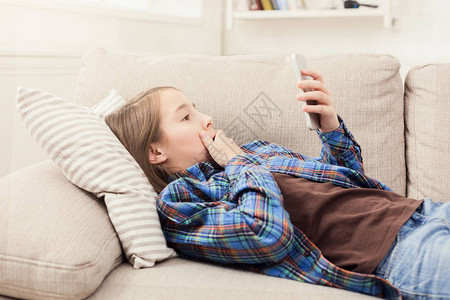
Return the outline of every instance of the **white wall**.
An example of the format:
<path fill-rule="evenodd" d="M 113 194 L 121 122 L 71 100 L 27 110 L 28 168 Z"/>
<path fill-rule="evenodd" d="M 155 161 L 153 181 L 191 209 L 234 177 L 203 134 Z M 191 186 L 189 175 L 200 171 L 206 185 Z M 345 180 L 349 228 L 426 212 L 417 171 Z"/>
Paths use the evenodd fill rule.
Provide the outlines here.
<path fill-rule="evenodd" d="M 414 65 L 440 61 L 450 62 L 450 0 L 432 0 L 428 1 L 410 0 L 393 0 L 392 11 L 395 20 L 393 28 L 383 28 L 383 17 L 319 18 L 310 19 L 264 20 L 235 20 L 233 30 L 225 32 L 224 53 L 228 55 L 243 53 L 287 54 L 294 52 L 306 54 L 322 54 L 366 52 L 388 53 L 398 57 L 402 65 L 402 76 Z M 361 0 L 360 3 L 373 3 L 373 0 Z"/>
<path fill-rule="evenodd" d="M 388 53 L 398 57 L 402 65 L 401 73 L 404 77 L 411 66 L 432 62 L 450 62 L 450 0 L 438 0 L 423 1 L 415 0 L 395 0 L 393 10 L 396 21 L 392 28 L 383 28 L 383 18 L 334 18 L 245 21 L 235 21 L 233 31 L 227 31 L 224 27 L 224 0 L 203 0 L 203 17 L 199 22 L 187 23 L 177 23 L 161 20 L 146 21 L 93 14 L 78 13 L 55 9 L 35 8 L 27 6 L 10 5 L 4 0 L 0 1 L 0 176 L 30 164 L 48 158 L 26 132 L 15 109 L 15 94 L 18 85 L 44 89 L 71 100 L 75 88 L 76 78 L 80 65 L 80 55 L 95 47 L 112 48 L 146 55 L 183 54 L 230 55 L 239 54 L 288 54 L 294 52 L 309 54 L 324 54 L 362 52 Z"/>
<path fill-rule="evenodd" d="M 26 131 L 15 108 L 15 98 L 17 87 L 22 86 L 44 89 L 69 100 L 73 97 L 82 54 L 95 47 L 103 47 L 147 55 L 157 55 L 183 53 L 194 54 L 221 55 L 221 4 L 211 0 L 203 1 L 202 16 L 199 20 L 187 20 L 171 17 L 156 17 L 151 20 L 138 20 L 128 16 L 103 15 L 89 11 L 85 13 L 81 10 L 72 11 L 65 8 L 34 7 L 26 4 L 33 1 L 20 0 L 14 1 L 0 0 L 0 177 L 28 165 L 48 158 Z"/>

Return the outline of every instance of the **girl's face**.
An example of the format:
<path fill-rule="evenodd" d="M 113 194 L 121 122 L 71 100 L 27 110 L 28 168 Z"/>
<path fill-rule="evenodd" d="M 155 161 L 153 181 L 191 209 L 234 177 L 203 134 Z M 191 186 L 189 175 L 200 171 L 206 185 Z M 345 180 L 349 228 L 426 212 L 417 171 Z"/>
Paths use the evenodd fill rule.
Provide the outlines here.
<path fill-rule="evenodd" d="M 155 164 L 162 163 L 172 173 L 185 169 L 199 162 L 206 161 L 213 162 L 212 158 L 201 140 L 199 134 L 201 131 L 205 131 L 213 139 L 216 133 L 212 126 L 212 118 L 196 110 L 195 105 L 180 91 L 173 89 L 168 89 L 161 92 L 160 97 L 161 101 L 160 110 L 161 115 L 160 126 L 163 136 L 162 141 L 152 144 L 149 153 L 150 163 Z"/>

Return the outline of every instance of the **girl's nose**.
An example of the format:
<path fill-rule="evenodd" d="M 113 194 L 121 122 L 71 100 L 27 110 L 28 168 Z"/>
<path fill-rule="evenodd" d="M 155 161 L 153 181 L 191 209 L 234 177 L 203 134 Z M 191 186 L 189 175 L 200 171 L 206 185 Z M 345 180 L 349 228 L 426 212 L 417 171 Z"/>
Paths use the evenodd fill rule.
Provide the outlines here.
<path fill-rule="evenodd" d="M 206 130 L 210 127 L 212 127 L 213 119 L 211 117 L 207 116 L 206 117 L 203 121 L 203 129 Z"/>

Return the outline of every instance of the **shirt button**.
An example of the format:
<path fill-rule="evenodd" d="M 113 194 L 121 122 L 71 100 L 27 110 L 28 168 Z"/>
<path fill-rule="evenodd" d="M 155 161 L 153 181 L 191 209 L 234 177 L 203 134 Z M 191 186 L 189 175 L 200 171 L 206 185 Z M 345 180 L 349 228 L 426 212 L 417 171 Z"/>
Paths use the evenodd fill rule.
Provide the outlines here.
<path fill-rule="evenodd" d="M 326 269 L 322 269 L 322 272 L 321 272 L 323 276 L 326 276 L 327 274 L 327 270 Z"/>
<path fill-rule="evenodd" d="M 307 257 L 311 255 L 311 252 L 308 250 L 307 249 L 304 253 L 304 256 Z"/>

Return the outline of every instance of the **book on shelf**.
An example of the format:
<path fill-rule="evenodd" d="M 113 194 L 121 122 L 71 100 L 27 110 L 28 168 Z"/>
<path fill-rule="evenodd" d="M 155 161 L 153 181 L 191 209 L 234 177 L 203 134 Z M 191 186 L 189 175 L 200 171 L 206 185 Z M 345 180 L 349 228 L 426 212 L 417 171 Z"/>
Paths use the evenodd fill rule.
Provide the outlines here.
<path fill-rule="evenodd" d="M 305 9 L 306 7 L 304 0 L 247 0 L 248 2 L 248 8 L 250 11 L 259 10 L 294 10 Z"/>

